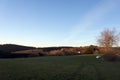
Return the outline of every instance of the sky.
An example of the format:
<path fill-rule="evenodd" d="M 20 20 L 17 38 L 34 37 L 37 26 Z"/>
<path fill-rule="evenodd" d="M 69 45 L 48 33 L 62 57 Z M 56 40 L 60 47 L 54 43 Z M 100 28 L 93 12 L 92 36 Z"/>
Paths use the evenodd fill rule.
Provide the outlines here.
<path fill-rule="evenodd" d="M 120 0 L 0 0 L 0 44 L 16 44 L 30 46 L 40 47 L 61 46 L 72 46 L 77 47 L 82 46 L 93 45 L 97 45 L 96 41 L 98 36 L 99 36 L 101 31 L 102 31 L 106 28 L 116 28 L 117 31 L 120 31 Z"/>

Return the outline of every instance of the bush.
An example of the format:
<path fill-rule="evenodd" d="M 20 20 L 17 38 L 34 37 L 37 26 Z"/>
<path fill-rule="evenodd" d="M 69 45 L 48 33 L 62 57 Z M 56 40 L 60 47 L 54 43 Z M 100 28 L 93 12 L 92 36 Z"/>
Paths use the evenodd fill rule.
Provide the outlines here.
<path fill-rule="evenodd" d="M 102 56 L 103 60 L 108 61 L 119 61 L 120 59 L 120 55 L 114 54 L 105 54 Z"/>
<path fill-rule="evenodd" d="M 84 55 L 85 54 L 95 54 L 93 53 L 98 54 L 99 52 L 99 50 L 97 46 L 89 45 L 91 46 L 85 47 Z"/>

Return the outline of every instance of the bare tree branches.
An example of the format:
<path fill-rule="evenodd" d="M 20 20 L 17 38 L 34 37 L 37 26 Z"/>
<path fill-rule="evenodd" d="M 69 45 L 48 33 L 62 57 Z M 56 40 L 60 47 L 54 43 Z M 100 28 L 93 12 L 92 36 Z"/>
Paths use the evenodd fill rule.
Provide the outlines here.
<path fill-rule="evenodd" d="M 103 30 L 100 35 L 98 39 L 97 40 L 98 44 L 102 47 L 108 47 L 106 48 L 110 47 L 117 46 L 119 42 L 119 39 L 120 33 L 118 34 L 115 28 L 111 29 L 106 28 L 106 29 Z"/>

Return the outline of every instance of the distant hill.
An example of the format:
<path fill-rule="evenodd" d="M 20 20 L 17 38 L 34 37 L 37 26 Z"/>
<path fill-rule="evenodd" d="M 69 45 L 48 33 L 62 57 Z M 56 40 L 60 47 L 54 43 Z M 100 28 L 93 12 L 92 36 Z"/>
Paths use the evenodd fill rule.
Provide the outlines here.
<path fill-rule="evenodd" d="M 26 50 L 35 49 L 35 47 L 24 46 L 20 45 L 12 44 L 2 44 L 4 45 L 0 45 L 0 51 L 7 52 L 12 52 L 17 51 Z"/>
<path fill-rule="evenodd" d="M 30 57 L 43 56 L 56 56 L 69 55 L 77 55 L 77 53 L 79 50 L 79 48 L 75 47 L 46 47 L 42 48 L 37 48 L 28 50 L 24 50 L 12 52 L 12 54 L 19 55 L 24 55 L 22 54 L 27 55 Z"/>
<path fill-rule="evenodd" d="M 36 54 L 41 53 L 46 54 L 44 53 L 52 51 L 57 50 L 61 50 L 63 48 L 67 49 L 72 48 L 74 47 L 45 47 L 43 48 L 36 48 L 27 50 L 15 51 L 11 53 L 20 54 Z"/>
<path fill-rule="evenodd" d="M 38 47 L 40 48 L 25 46 L 13 44 L 3 44 L 5 45 L 0 45 L 0 58 L 14 58 L 27 57 L 31 57 L 46 56 L 60 56 L 67 55 L 65 56 L 70 55 L 74 55 L 89 54 L 93 54 L 98 52 L 99 53 L 99 47 L 95 46 L 81 47 L 72 47 L 68 46 L 52 47 Z M 116 51 L 117 55 L 119 53 L 120 55 L 120 47 L 115 47 L 114 48 L 117 52 Z M 96 52 L 95 50 L 95 48 L 98 49 L 98 51 Z M 81 53 L 78 53 L 79 52 Z"/>
<path fill-rule="evenodd" d="M 62 47 L 48 47 L 38 48 L 41 49 L 44 51 L 50 51 L 55 50 L 59 50 L 63 48 L 68 48 L 66 49 L 73 48 L 75 47 L 64 46 L 60 46 Z"/>

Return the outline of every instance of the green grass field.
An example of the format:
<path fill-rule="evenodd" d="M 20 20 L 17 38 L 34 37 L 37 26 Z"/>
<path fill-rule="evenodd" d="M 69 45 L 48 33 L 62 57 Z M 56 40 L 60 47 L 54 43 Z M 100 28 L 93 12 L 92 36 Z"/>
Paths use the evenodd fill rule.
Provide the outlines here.
<path fill-rule="evenodd" d="M 90 56 L 61 56 L 43 57 L 25 58 L 7 59 L 0 59 L 0 80 L 120 80 L 120 62 L 106 62 L 97 60 L 96 61 L 95 56 L 88 55 Z"/>

